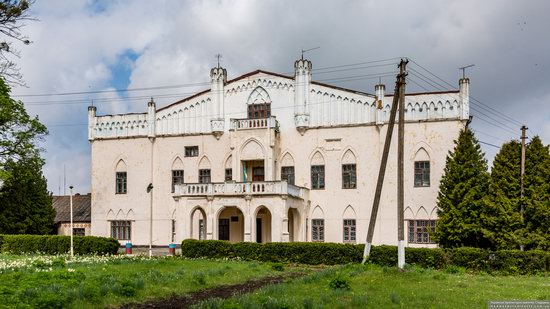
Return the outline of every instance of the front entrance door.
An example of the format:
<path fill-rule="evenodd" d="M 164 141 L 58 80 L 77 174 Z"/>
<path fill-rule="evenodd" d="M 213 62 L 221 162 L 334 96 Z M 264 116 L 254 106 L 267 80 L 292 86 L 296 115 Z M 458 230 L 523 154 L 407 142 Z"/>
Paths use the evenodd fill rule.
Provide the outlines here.
<path fill-rule="evenodd" d="M 256 241 L 257 243 L 261 243 L 262 241 L 262 218 L 256 218 Z"/>
<path fill-rule="evenodd" d="M 264 161 L 262 160 L 253 160 L 249 161 L 242 161 L 243 173 L 243 181 L 245 182 L 260 181 L 264 181 L 265 179 Z"/>
<path fill-rule="evenodd" d="M 218 230 L 219 234 L 218 239 L 221 240 L 225 240 L 229 241 L 230 240 L 229 233 L 229 228 L 230 220 L 228 219 L 219 219 L 219 223 Z"/>

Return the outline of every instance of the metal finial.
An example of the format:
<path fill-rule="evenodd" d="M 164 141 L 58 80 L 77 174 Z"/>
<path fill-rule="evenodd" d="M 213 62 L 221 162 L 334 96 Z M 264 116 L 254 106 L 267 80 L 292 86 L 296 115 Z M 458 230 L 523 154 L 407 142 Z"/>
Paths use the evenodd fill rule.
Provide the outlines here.
<path fill-rule="evenodd" d="M 468 68 L 475 66 L 475 64 L 471 64 L 466 66 L 460 67 L 457 69 L 462 70 L 463 76 L 464 79 L 465 77 L 465 70 Z"/>

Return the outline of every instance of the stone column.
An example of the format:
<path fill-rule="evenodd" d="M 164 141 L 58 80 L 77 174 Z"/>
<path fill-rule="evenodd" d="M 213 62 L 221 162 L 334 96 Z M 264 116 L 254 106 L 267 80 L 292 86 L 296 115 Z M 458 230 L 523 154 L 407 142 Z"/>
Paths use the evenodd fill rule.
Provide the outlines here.
<path fill-rule="evenodd" d="M 252 242 L 252 237 L 251 233 L 252 227 L 252 220 L 253 220 L 251 212 L 251 202 L 252 196 L 246 194 L 245 198 L 245 202 L 246 204 L 245 209 L 245 213 L 243 214 L 244 220 L 244 241 L 247 242 Z"/>

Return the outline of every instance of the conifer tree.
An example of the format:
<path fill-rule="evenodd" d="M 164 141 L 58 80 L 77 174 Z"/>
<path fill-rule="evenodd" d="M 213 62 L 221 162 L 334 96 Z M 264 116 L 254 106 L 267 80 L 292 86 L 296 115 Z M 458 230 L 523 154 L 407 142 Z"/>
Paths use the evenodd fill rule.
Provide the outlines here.
<path fill-rule="evenodd" d="M 37 156 L 33 156 L 17 161 L 8 161 L 6 165 L 9 172 L 4 184 L 0 190 L 0 234 L 47 234 L 51 232 L 54 223 L 55 211 L 52 206 L 52 199 L 50 194 L 47 189 L 47 182 L 41 171 L 44 163 L 42 159 Z"/>
<path fill-rule="evenodd" d="M 525 227 L 528 240 L 526 249 L 537 249 L 550 250 L 550 161 L 549 146 L 543 144 L 540 138 L 536 135 L 526 147 L 525 175 L 524 182 L 525 186 L 523 203 L 525 211 L 524 214 Z"/>
<path fill-rule="evenodd" d="M 489 192 L 486 201 L 485 215 L 483 218 L 483 227 L 488 238 L 490 240 L 492 249 L 518 249 L 523 235 L 522 228 L 520 210 L 520 172 L 521 144 L 514 140 L 502 145 L 501 149 L 494 159 L 491 174 Z"/>
<path fill-rule="evenodd" d="M 482 226 L 485 214 L 484 199 L 488 191 L 489 177 L 487 170 L 487 164 L 478 142 L 475 138 L 472 131 L 467 128 L 461 131 L 453 151 L 448 153 L 444 174 L 441 180 L 438 197 L 438 212 L 439 220 L 436 227 L 435 240 L 443 247 L 455 247 L 466 246 L 486 248 L 491 245 Z"/>

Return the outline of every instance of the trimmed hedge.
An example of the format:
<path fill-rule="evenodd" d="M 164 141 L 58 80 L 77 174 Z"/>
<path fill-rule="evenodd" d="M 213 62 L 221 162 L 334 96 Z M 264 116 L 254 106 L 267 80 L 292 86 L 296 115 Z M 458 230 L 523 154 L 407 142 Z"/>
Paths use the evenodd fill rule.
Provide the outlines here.
<path fill-rule="evenodd" d="M 70 251 L 70 236 L 52 235 L 2 235 L 0 238 L 0 252 L 14 254 L 31 253 L 58 254 L 63 254 Z M 73 240 L 75 254 L 116 254 L 120 246 L 119 242 L 112 238 L 88 236 L 75 236 Z"/>
<path fill-rule="evenodd" d="M 181 242 L 182 256 L 190 258 L 236 258 L 246 260 L 255 260 L 267 262 L 276 262 L 295 263 L 316 265 L 321 264 L 330 265 L 361 262 L 364 248 L 364 244 L 310 243 L 291 242 L 287 243 L 267 243 L 263 244 L 250 242 L 232 243 L 216 240 L 191 240 Z M 476 271 L 494 272 L 504 274 L 536 274 L 550 271 L 550 253 L 542 251 L 534 251 L 505 250 L 493 252 L 476 248 L 457 248 L 453 249 L 429 248 L 406 248 L 406 260 L 407 264 L 428 268 L 442 269 L 451 266 L 456 266 Z M 372 246 L 369 258 L 370 263 L 391 267 L 397 265 L 397 246 Z"/>

